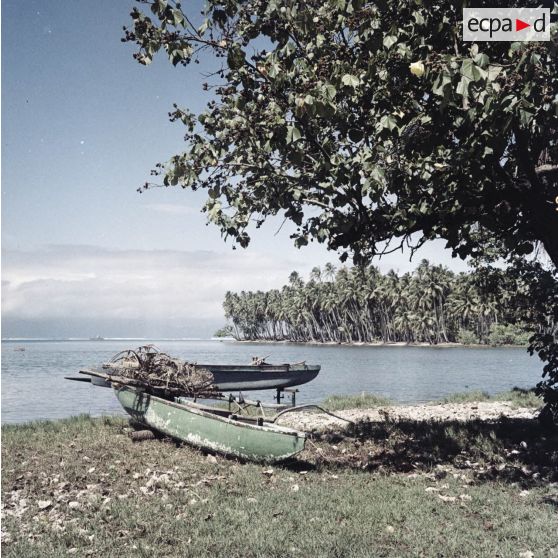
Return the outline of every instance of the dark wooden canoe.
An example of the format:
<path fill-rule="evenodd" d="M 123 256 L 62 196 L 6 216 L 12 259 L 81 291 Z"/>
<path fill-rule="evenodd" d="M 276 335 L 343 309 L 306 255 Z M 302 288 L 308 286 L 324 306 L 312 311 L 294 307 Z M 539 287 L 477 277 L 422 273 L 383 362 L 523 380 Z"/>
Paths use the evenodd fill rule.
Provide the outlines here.
<path fill-rule="evenodd" d="M 318 376 L 321 367 L 319 365 L 289 364 L 275 365 L 271 364 L 251 365 L 232 365 L 196 364 L 201 368 L 205 368 L 213 374 L 215 387 L 220 391 L 243 391 L 273 389 L 281 389 L 301 385 L 311 381 Z"/>
<path fill-rule="evenodd" d="M 214 375 L 214 386 L 217 391 L 225 392 L 234 391 L 244 391 L 287 388 L 304 384 L 316 378 L 321 368 L 319 365 L 291 364 L 274 365 L 270 364 L 252 365 L 232 365 L 196 364 L 197 367 L 209 370 Z M 103 367 L 82 370 L 83 374 L 90 372 L 101 375 L 110 374 L 110 369 Z M 100 386 L 111 387 L 109 383 L 100 378 L 94 378 L 93 384 Z"/>

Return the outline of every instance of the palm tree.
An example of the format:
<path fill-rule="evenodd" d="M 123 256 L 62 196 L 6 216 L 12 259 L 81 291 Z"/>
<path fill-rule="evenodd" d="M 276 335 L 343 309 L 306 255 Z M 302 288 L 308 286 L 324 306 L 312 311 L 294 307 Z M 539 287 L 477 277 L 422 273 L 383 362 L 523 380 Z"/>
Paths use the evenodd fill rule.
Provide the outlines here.
<path fill-rule="evenodd" d="M 508 308 L 506 301 L 510 298 L 513 285 L 503 279 L 492 284 L 485 284 L 483 275 L 476 272 L 454 274 L 442 266 L 433 266 L 426 260 L 422 260 L 415 271 L 398 276 L 393 270 L 383 276 L 376 267 L 371 266 L 348 269 L 344 266 L 337 270 L 332 264 L 326 264 L 322 270 L 318 267 L 313 268 L 307 284 L 295 270 L 290 274 L 288 283 L 280 290 L 235 293 L 227 292 L 223 304 L 226 318 L 231 321 L 236 339 L 253 339 L 333 342 L 375 341 L 373 340 L 437 343 L 456 340 L 463 329 L 474 331 L 481 342 L 486 340 L 493 324 L 503 320 L 515 324 L 528 309 Z"/>

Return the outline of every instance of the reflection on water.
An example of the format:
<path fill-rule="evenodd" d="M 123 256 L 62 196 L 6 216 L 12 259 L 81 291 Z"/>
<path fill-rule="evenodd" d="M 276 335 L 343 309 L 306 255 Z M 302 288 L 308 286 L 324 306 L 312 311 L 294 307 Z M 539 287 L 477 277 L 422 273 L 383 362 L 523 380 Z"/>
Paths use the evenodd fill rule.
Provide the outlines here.
<path fill-rule="evenodd" d="M 405 403 L 435 400 L 451 393 L 469 390 L 483 390 L 493 394 L 515 387 L 532 387 L 540 378 L 542 368 L 537 357 L 531 357 L 521 348 L 488 349 L 484 348 L 387 347 L 311 346 L 288 344 L 257 344 L 197 340 L 193 341 L 163 341 L 155 343 L 162 351 L 195 362 L 237 364 L 249 363 L 254 355 L 271 355 L 267 361 L 277 363 L 304 361 L 323 365 L 320 374 L 313 382 L 300 387 L 297 402 L 319 402 L 329 394 L 354 394 L 364 391 L 380 394 Z M 77 374 L 79 368 L 105 361 L 118 351 L 141 343 L 132 341 L 19 341 L 2 343 L 2 423 L 9 423 L 48 418 L 60 418 L 83 413 L 95 415 L 124 413 L 110 389 L 93 387 L 86 383 L 65 381 L 62 377 Z M 270 402 L 274 392 L 252 392 L 248 396 Z M 22 346 L 26 351 L 15 351 Z"/>

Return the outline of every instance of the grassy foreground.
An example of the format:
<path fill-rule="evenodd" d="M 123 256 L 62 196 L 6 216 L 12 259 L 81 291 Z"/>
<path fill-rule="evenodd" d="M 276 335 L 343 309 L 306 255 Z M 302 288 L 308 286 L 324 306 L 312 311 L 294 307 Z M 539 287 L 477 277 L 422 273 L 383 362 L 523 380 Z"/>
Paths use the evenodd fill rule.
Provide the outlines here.
<path fill-rule="evenodd" d="M 77 419 L 2 427 L 2 452 L 3 552 L 6 557 L 54 557 L 79 556 L 120 557 L 252 557 L 491 556 L 558 556 L 556 531 L 558 503 L 558 435 L 533 431 L 539 427 L 530 423 L 485 426 L 477 424 L 428 425 L 406 424 L 360 425 L 350 436 L 335 434 L 309 440 L 305 452 L 291 463 L 270 467 L 211 456 L 162 438 L 134 444 L 127 434 L 128 422 L 122 419 Z"/>

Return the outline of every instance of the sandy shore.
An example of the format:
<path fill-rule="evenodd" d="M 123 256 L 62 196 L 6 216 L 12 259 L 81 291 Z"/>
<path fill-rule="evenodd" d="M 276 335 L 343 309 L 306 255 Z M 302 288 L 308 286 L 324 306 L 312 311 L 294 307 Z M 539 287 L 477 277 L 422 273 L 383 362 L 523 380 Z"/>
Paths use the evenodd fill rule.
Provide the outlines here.
<path fill-rule="evenodd" d="M 370 409 L 357 409 L 337 411 L 334 413 L 353 422 L 367 420 L 371 422 L 396 421 L 439 421 L 443 422 L 479 420 L 486 421 L 494 421 L 502 418 L 515 419 L 533 419 L 538 415 L 538 410 L 533 408 L 517 407 L 509 402 L 493 402 L 459 403 L 388 406 L 379 407 Z M 287 414 L 279 420 L 281 424 L 308 431 L 315 431 L 336 430 L 347 426 L 347 422 L 333 417 L 324 413 L 309 410 L 302 412 Z"/>

